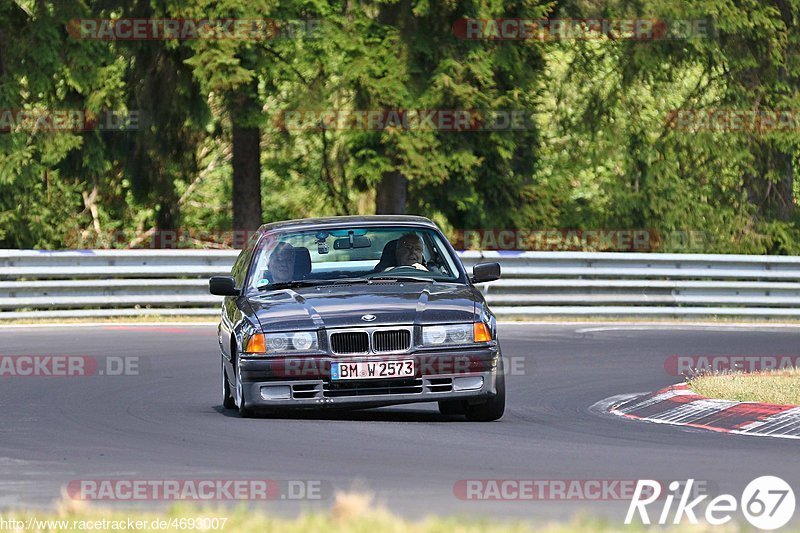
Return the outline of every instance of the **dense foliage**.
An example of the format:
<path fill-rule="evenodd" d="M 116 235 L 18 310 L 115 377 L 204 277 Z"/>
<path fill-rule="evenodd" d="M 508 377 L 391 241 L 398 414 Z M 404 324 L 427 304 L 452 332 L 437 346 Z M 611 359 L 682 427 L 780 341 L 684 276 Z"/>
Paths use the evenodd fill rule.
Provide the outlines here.
<path fill-rule="evenodd" d="M 703 235 L 689 245 L 682 239 L 661 239 L 652 250 L 800 254 L 800 181 L 793 177 L 800 166 L 800 0 L 658 0 L 591 2 L 583 0 L 502 2 L 483 0 L 132 0 L 116 3 L 101 0 L 14 0 L 0 5 L 0 247 L 44 248 L 154 245 L 148 235 L 177 228 L 189 237 L 181 245 L 203 246 L 226 241 L 219 232 L 253 229 L 259 222 L 320 215 L 405 212 L 430 216 L 455 237 L 459 230 L 498 228 L 522 230 L 646 230 L 656 235 Z M 123 19 L 237 19 L 273 21 L 268 39 L 93 39 L 81 33 L 80 20 Z M 611 32 L 543 39 L 463 38 L 463 19 L 575 20 L 663 20 L 669 33 L 654 39 L 635 38 Z M 523 112 L 523 127 L 454 129 L 448 128 L 359 127 L 357 119 L 340 128 L 291 117 L 351 116 L 370 110 L 443 111 L 471 111 L 471 117 Z M 23 125 L 19 112 L 52 113 L 77 109 L 91 116 L 128 117 L 129 128 L 60 128 Z M 763 119 L 748 127 L 747 114 Z"/>

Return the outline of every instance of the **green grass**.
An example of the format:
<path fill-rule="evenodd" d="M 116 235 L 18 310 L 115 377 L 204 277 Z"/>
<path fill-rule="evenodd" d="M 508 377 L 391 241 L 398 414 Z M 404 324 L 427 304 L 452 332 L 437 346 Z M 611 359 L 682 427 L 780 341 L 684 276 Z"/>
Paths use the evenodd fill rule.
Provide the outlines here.
<path fill-rule="evenodd" d="M 788 369 L 767 372 L 749 373 L 729 373 L 701 375 L 690 380 L 690 387 L 697 393 L 710 398 L 787 405 L 800 405 L 800 369 Z"/>
<path fill-rule="evenodd" d="M 199 507 L 184 504 L 175 506 L 164 512 L 123 511 L 92 507 L 82 502 L 66 499 L 58 504 L 55 511 L 0 512 L 0 528 L 11 520 L 26 521 L 35 517 L 40 527 L 26 530 L 55 532 L 84 530 L 151 531 L 223 531 L 227 533 L 247 532 L 282 533 L 315 533 L 323 531 L 327 533 L 467 533 L 598 533 L 653 531 L 675 533 L 685 531 L 701 533 L 726 533 L 751 531 L 750 526 L 732 522 L 724 526 L 690 526 L 648 527 L 640 525 L 625 526 L 622 522 L 611 521 L 587 517 L 580 517 L 564 522 L 501 521 L 488 519 L 444 518 L 430 517 L 412 521 L 401 518 L 374 504 L 371 496 L 354 493 L 338 493 L 330 511 L 304 513 L 294 518 L 279 517 L 239 507 L 235 509 Z M 194 519 L 197 526 L 198 519 L 220 518 L 216 527 L 187 527 Z M 144 527 L 126 528 L 128 520 L 141 521 Z M 167 527 L 154 527 L 153 520 L 166 521 Z M 112 521 L 125 526 L 115 528 Z M 89 527 L 83 521 L 91 521 L 93 526 Z M 13 527 L 4 528 L 13 531 Z"/>

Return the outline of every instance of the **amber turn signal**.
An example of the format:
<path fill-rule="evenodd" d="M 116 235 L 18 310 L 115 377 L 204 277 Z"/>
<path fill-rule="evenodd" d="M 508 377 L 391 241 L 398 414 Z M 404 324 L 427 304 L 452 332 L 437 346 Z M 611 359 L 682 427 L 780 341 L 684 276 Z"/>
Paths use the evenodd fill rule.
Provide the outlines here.
<path fill-rule="evenodd" d="M 266 349 L 265 336 L 260 333 L 251 336 L 248 341 L 244 351 L 247 353 L 259 353 L 261 354 L 266 353 Z"/>
<path fill-rule="evenodd" d="M 474 325 L 474 342 L 487 342 L 492 340 L 492 339 L 488 326 L 482 322 L 475 322 Z"/>

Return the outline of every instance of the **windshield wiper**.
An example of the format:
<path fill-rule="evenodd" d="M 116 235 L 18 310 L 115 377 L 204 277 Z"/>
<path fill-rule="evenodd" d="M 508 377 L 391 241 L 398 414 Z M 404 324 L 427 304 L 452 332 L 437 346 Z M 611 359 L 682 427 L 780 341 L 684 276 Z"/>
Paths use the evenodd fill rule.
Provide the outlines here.
<path fill-rule="evenodd" d="M 267 284 L 258 286 L 258 290 L 277 290 L 281 289 L 305 287 L 329 284 L 331 282 L 327 280 L 295 280 L 291 281 Z"/>
<path fill-rule="evenodd" d="M 393 276 L 389 275 L 383 275 L 366 278 L 319 279 L 297 280 L 261 285 L 256 288 L 260 291 L 307 287 L 314 287 L 336 285 L 363 284 L 368 284 L 374 281 L 409 281 L 433 283 L 435 280 L 428 278 L 397 275 Z"/>
<path fill-rule="evenodd" d="M 371 279 L 365 278 L 344 278 L 340 279 L 320 279 L 298 280 L 262 285 L 257 288 L 260 290 L 266 290 L 294 288 L 313 286 L 339 285 L 367 283 L 371 283 Z"/>
<path fill-rule="evenodd" d="M 429 278 L 411 276 L 407 276 L 397 275 L 393 276 L 389 275 L 390 276 L 376 276 L 369 278 L 374 281 L 379 280 L 407 281 L 426 282 L 432 283 L 435 281 L 433 279 Z"/>
<path fill-rule="evenodd" d="M 354 284 L 369 283 L 371 282 L 371 279 L 365 278 L 344 278 L 340 279 L 332 280 L 327 280 L 329 284 L 334 285 Z"/>

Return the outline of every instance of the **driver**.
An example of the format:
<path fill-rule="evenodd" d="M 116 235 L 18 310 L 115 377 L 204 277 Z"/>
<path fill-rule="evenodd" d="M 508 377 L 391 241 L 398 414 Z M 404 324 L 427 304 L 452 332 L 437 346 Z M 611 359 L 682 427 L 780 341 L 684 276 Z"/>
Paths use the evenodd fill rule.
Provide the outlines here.
<path fill-rule="evenodd" d="M 272 283 L 280 283 L 292 281 L 294 273 L 295 249 L 292 245 L 286 242 L 279 242 L 270 256 L 268 263 L 268 270 L 270 274 Z"/>
<path fill-rule="evenodd" d="M 408 233 L 399 238 L 395 251 L 396 267 L 390 267 L 385 270 L 405 266 L 410 266 L 420 270 L 429 271 L 423 264 L 423 242 L 421 237 L 414 233 Z"/>

